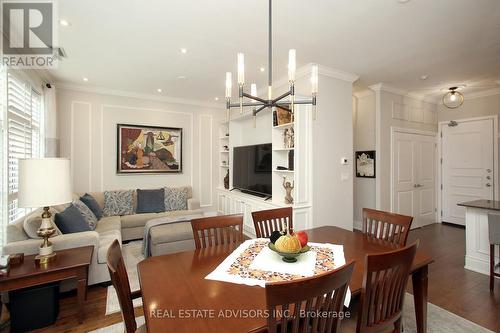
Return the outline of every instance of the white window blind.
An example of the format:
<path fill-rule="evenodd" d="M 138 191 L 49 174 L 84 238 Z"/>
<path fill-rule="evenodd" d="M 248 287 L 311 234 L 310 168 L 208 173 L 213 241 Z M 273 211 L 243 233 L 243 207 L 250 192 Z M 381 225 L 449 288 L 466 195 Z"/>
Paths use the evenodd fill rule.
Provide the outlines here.
<path fill-rule="evenodd" d="M 7 132 L 8 166 L 7 178 L 8 186 L 8 222 L 12 222 L 28 213 L 29 209 L 19 208 L 17 199 L 18 193 L 18 179 L 19 175 L 18 164 L 18 160 L 22 158 L 41 157 L 41 131 L 40 127 L 42 115 L 42 96 L 36 91 L 26 82 L 12 73 L 8 73 L 7 78 Z"/>

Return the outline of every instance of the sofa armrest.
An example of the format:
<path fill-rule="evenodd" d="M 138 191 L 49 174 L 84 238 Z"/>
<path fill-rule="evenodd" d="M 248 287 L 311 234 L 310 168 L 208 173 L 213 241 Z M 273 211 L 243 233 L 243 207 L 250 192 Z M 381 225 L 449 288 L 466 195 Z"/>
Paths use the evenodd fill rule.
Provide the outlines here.
<path fill-rule="evenodd" d="M 95 231 L 85 231 L 76 233 L 64 234 L 53 237 L 49 239 L 53 246 L 55 251 L 65 249 L 86 246 L 94 246 L 94 253 L 98 247 L 99 239 L 99 234 Z M 37 254 L 43 239 L 29 239 L 24 241 L 13 242 L 6 244 L 3 249 L 3 253 L 6 254 L 23 253 L 26 255 Z"/>
<path fill-rule="evenodd" d="M 200 204 L 199 200 L 192 198 L 191 198 L 187 200 L 187 209 L 190 210 L 196 210 L 200 209 Z"/>

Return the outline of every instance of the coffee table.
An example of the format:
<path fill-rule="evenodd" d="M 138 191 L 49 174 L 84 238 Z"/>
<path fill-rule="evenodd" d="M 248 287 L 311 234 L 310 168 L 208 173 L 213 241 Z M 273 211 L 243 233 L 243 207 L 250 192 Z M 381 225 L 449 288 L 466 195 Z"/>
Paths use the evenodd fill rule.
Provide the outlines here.
<path fill-rule="evenodd" d="M 94 246 L 86 246 L 56 251 L 57 256 L 55 261 L 43 266 L 35 264 L 35 255 L 28 255 L 24 257 L 24 262 L 18 265 L 11 266 L 8 275 L 0 277 L 0 292 L 9 291 L 70 279 L 77 279 L 77 291 L 79 320 L 82 324 L 84 315 L 84 302 L 86 298 L 88 271 L 91 262 Z"/>

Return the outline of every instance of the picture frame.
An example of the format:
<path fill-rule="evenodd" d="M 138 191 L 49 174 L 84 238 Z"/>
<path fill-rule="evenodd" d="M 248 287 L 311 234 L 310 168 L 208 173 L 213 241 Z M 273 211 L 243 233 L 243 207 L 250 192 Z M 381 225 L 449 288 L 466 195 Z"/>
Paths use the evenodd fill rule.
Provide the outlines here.
<path fill-rule="evenodd" d="M 158 174 L 183 173 L 182 165 L 183 135 L 182 128 L 124 124 L 117 124 L 117 174 Z"/>
<path fill-rule="evenodd" d="M 376 178 L 376 150 L 371 150 L 369 151 L 356 151 L 355 155 L 356 171 L 356 177 L 361 178 Z"/>

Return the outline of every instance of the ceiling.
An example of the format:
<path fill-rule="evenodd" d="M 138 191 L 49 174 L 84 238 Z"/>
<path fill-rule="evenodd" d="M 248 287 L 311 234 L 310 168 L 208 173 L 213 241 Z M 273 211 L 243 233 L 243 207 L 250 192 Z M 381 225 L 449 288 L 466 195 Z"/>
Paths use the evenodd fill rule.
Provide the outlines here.
<path fill-rule="evenodd" d="M 209 102 L 218 97 L 223 100 L 225 71 L 236 72 L 236 52 L 245 52 L 247 82 L 263 87 L 267 78 L 267 0 L 220 0 L 214 1 L 166 0 L 66 0 L 59 2 L 59 18 L 70 21 L 70 26 L 59 26 L 59 43 L 68 55 L 50 75 L 56 83 L 73 84 Z M 297 67 L 312 62 L 360 75 L 360 79 L 356 85 L 358 90 L 381 81 L 405 91 L 423 94 L 439 94 L 441 89 L 457 83 L 467 85 L 465 92 L 500 86 L 496 81 L 500 79 L 500 0 L 412 0 L 403 4 L 396 0 L 274 0 L 274 75 L 279 78 L 286 74 L 288 48 L 297 49 Z M 426 80 L 421 80 L 421 75 L 429 75 Z M 180 48 L 187 48 L 187 53 L 182 53 Z M 266 67 L 265 73 L 260 71 L 260 67 Z"/>

